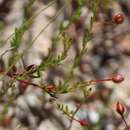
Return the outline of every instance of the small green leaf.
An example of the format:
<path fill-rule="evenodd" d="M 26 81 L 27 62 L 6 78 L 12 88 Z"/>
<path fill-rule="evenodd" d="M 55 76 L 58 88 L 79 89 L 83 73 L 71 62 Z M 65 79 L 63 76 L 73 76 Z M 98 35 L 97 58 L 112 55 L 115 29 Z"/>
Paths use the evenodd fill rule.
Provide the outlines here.
<path fill-rule="evenodd" d="M 92 38 L 92 34 L 86 27 L 83 39 L 83 47 L 85 47 L 85 46 Z"/>

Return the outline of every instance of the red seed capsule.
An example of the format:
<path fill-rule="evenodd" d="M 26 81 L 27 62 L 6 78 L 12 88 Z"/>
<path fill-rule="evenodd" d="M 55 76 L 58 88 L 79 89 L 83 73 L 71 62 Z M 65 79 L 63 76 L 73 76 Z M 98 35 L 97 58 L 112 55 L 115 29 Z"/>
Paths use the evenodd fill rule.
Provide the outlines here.
<path fill-rule="evenodd" d="M 88 126 L 88 122 L 85 120 L 83 119 L 79 121 L 80 125 L 83 126 Z"/>
<path fill-rule="evenodd" d="M 23 80 L 25 81 L 20 81 L 19 84 L 19 88 L 20 94 L 23 94 L 27 88 L 29 84 L 27 82 L 29 81 Z"/>
<path fill-rule="evenodd" d="M 121 13 L 119 13 L 115 15 L 113 19 L 116 24 L 122 24 L 123 23 L 125 18 L 123 14 Z"/>
<path fill-rule="evenodd" d="M 56 86 L 54 85 L 48 85 L 46 88 L 48 92 L 55 92 L 56 90 Z"/>
<path fill-rule="evenodd" d="M 126 130 L 130 130 L 130 127 L 126 129 Z"/>
<path fill-rule="evenodd" d="M 11 116 L 6 116 L 8 117 L 4 117 L 4 118 L 0 123 L 0 125 L 5 127 L 8 126 L 9 126 L 10 122 L 11 124 L 12 118 Z"/>
<path fill-rule="evenodd" d="M 112 76 L 112 81 L 115 83 L 119 83 L 123 81 L 124 79 L 124 78 L 121 74 L 117 74 L 117 75 Z"/>
<path fill-rule="evenodd" d="M 116 111 L 121 115 L 123 115 L 125 110 L 125 108 L 123 104 L 118 101 L 116 105 Z"/>

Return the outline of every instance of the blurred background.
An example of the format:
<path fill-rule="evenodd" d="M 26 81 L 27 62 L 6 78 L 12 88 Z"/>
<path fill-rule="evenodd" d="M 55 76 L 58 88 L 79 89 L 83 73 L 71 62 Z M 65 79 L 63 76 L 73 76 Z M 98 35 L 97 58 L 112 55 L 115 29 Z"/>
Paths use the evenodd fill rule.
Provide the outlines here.
<path fill-rule="evenodd" d="M 130 72 L 130 10 L 130 0 L 98 0 L 100 4 L 99 4 L 95 22 L 93 23 L 91 40 L 87 44 L 87 51 L 80 61 L 80 66 L 75 71 L 75 77 L 72 81 L 88 81 L 92 79 L 98 79 L 109 78 L 114 74 L 118 73 L 123 75 L 126 79 L 120 84 L 115 84 L 111 82 L 108 82 L 90 86 L 91 90 L 91 94 L 85 102 L 83 102 L 79 110 L 76 114 L 76 118 L 88 120 L 90 125 L 89 127 L 81 127 L 79 123 L 73 120 L 72 126 L 69 129 L 69 121 L 68 117 L 58 110 L 52 97 L 44 93 L 41 89 L 30 86 L 25 91 L 21 90 L 14 90 L 18 93 L 18 91 L 22 91 L 11 103 L 7 103 L 10 98 L 6 95 L 0 99 L 0 112 L 5 116 L 1 116 L 0 130 L 66 130 L 124 130 L 125 126 L 120 117 L 116 112 L 115 107 L 115 102 L 120 101 L 126 105 L 125 119 L 130 123 L 130 116 L 129 112 L 130 108 L 130 92 L 129 88 Z M 44 27 L 48 26 L 42 34 L 38 38 L 32 46 L 26 53 L 23 58 L 26 66 L 32 64 L 39 65 L 42 61 L 42 59 L 48 55 L 50 46 L 53 46 L 53 54 L 55 55 L 62 50 L 62 44 L 59 42 L 55 43 L 54 41 L 61 23 L 66 24 L 71 16 L 73 15 L 76 10 L 78 5 L 76 0 L 58 0 L 54 1 L 48 0 L 0 0 L 0 45 L 1 49 L 0 54 L 2 55 L 5 51 L 9 50 L 3 57 L 5 64 L 8 64 L 8 60 L 11 54 L 10 49 L 11 51 L 10 43 L 14 35 L 15 28 L 20 26 L 24 20 L 28 19 L 44 8 L 47 7 L 44 11 L 42 11 L 33 19 L 30 27 L 23 36 L 19 51 L 22 51 L 38 34 Z M 81 7 L 81 15 L 79 19 L 68 28 L 67 32 L 72 39 L 73 44 L 68 54 L 67 60 L 65 60 L 61 66 L 51 67 L 42 73 L 42 76 L 34 80 L 36 83 L 43 82 L 47 84 L 58 84 L 59 81 L 63 81 L 67 74 L 71 65 L 73 57 L 79 54 L 80 48 L 80 43 L 85 29 L 89 24 L 90 19 L 93 14 L 90 6 L 97 0 L 85 0 L 85 4 Z M 77 92 L 60 95 L 58 99 L 61 102 L 66 104 L 71 110 L 76 109 L 77 104 L 82 100 L 82 93 Z M 116 25 L 113 21 L 113 16 L 121 12 L 125 18 L 123 24 Z M 62 10 L 59 15 L 52 23 L 48 25 L 48 23 L 52 17 L 54 17 L 57 13 L 65 4 L 66 6 Z M 21 61 L 17 66 L 20 71 L 24 70 L 23 64 Z M 17 87 L 24 85 L 22 84 L 17 84 Z"/>

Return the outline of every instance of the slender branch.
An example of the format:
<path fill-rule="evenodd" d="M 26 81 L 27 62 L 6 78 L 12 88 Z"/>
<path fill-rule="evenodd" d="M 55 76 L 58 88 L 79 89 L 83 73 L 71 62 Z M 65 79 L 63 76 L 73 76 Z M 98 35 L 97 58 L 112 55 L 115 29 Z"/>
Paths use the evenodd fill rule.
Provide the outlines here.
<path fill-rule="evenodd" d="M 126 126 L 127 129 L 129 127 L 124 117 L 124 115 L 121 115 L 121 117 Z"/>
<path fill-rule="evenodd" d="M 72 119 L 68 128 L 68 130 L 71 129 L 73 121 L 74 120 L 79 122 L 80 121 L 74 118 L 74 117 L 81 107 L 82 104 L 80 103 L 74 112 L 71 118 L 72 118 Z"/>
<path fill-rule="evenodd" d="M 111 81 L 113 79 L 111 78 L 107 78 L 109 79 L 104 79 L 92 80 L 89 81 L 90 85 L 92 83 L 99 83 L 107 81 Z"/>

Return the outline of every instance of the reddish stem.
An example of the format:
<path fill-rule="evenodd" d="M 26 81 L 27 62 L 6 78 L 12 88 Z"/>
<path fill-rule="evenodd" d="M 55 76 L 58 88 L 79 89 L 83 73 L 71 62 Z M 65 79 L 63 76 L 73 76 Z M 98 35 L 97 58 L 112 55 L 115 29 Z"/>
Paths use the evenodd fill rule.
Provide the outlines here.
<path fill-rule="evenodd" d="M 129 127 L 124 117 L 124 115 L 121 115 L 121 117 L 126 126 L 126 128 L 130 128 Z"/>
<path fill-rule="evenodd" d="M 107 78 L 109 79 L 104 79 L 92 80 L 88 82 L 90 83 L 99 83 L 107 81 L 111 81 L 112 79 L 113 78 Z"/>
<path fill-rule="evenodd" d="M 26 84 L 31 85 L 35 87 L 37 87 L 43 89 L 45 88 L 37 84 L 29 82 L 30 81 L 22 80 L 17 80 L 20 81 Z"/>
<path fill-rule="evenodd" d="M 80 123 L 80 120 L 77 119 L 72 116 L 70 116 L 68 115 L 70 119 L 76 121 Z"/>

